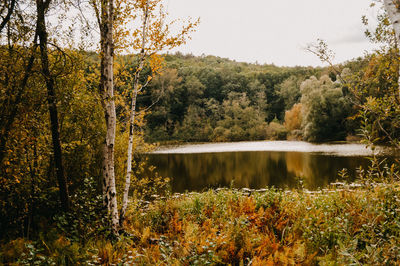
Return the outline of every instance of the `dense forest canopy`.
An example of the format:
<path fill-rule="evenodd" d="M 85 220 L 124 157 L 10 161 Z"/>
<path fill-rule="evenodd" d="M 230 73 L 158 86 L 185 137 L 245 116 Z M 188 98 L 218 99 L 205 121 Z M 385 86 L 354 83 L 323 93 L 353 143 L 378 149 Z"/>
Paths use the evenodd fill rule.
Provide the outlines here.
<path fill-rule="evenodd" d="M 166 64 L 164 72 L 151 83 L 146 94 L 142 95 L 139 101 L 143 106 L 150 105 L 152 99 L 160 99 L 147 116 L 146 139 L 150 141 L 164 141 L 168 140 L 183 141 L 229 141 L 273 139 L 291 137 L 290 130 L 283 126 L 285 122 L 285 113 L 291 110 L 294 105 L 302 103 L 304 107 L 314 109 L 313 119 L 318 120 L 324 115 L 329 117 L 333 114 L 336 118 L 332 121 L 328 118 L 314 125 L 314 130 L 308 129 L 304 139 L 314 141 L 344 140 L 347 135 L 354 134 L 355 130 L 345 119 L 355 113 L 350 107 L 344 108 L 338 115 L 334 106 L 343 102 L 330 103 L 319 110 L 311 104 L 323 101 L 330 102 L 337 98 L 341 101 L 348 101 L 349 93 L 345 96 L 341 91 L 341 84 L 336 79 L 335 72 L 327 68 L 299 67 L 277 67 L 273 65 L 260 65 L 236 62 L 226 59 L 210 56 L 197 57 L 189 55 L 174 54 L 165 56 Z M 321 94 L 319 98 L 315 98 L 305 84 L 307 80 L 326 76 L 326 80 L 332 88 L 338 88 L 336 95 L 329 90 L 323 89 L 319 83 L 311 85 Z M 300 120 L 304 116 L 304 128 L 311 123 L 311 118 L 304 109 L 301 116 L 292 119 Z M 323 127 L 328 132 L 337 132 L 330 134 L 318 133 Z M 355 64 L 363 59 L 359 59 L 347 64 Z M 300 138 L 299 133 L 293 132 Z M 277 133 L 276 130 L 284 132 Z"/>

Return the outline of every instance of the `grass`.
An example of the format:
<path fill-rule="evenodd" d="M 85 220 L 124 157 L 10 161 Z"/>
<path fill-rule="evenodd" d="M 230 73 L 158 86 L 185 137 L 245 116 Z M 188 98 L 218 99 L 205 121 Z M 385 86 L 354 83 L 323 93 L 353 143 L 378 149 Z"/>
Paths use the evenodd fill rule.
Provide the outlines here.
<path fill-rule="evenodd" d="M 71 241 L 68 236 L 54 229 L 35 242 L 18 239 L 1 245 L 0 262 L 13 264 L 61 265 L 67 261 L 71 264 L 141 265 L 258 265 L 319 264 L 323 265 L 348 264 L 399 264 L 400 258 L 400 184 L 395 183 L 390 185 L 378 185 L 365 188 L 328 190 L 311 193 L 302 190 L 286 191 L 270 189 L 264 192 L 253 192 L 250 196 L 234 189 L 177 195 L 153 202 L 146 206 L 130 209 L 125 222 L 126 233 L 117 241 L 98 236 L 79 242 Z"/>

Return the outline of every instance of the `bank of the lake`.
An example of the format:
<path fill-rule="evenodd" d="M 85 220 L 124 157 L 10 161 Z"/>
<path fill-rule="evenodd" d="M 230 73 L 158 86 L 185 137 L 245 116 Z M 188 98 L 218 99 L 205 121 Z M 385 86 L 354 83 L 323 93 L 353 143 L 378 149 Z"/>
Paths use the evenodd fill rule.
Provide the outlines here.
<path fill-rule="evenodd" d="M 265 151 L 288 152 L 299 152 L 320 153 L 328 155 L 345 156 L 370 156 L 374 154 L 384 154 L 390 150 L 382 146 L 378 146 L 372 149 L 364 144 L 353 142 L 339 142 L 317 143 L 313 143 L 302 141 L 243 141 L 241 142 L 225 142 L 203 143 L 179 143 L 162 145 L 152 153 L 155 154 L 182 154 L 205 153 L 236 152 Z"/>
<path fill-rule="evenodd" d="M 0 262 L 5 264 L 44 263 L 63 265 L 68 264 L 105 265 L 286 265 L 300 264 L 304 265 L 329 264 L 349 265 L 354 264 L 383 265 L 394 265 L 400 262 L 400 183 L 380 184 L 369 184 L 362 187 L 347 186 L 312 192 L 301 190 L 284 190 L 268 189 L 256 191 L 229 189 L 211 190 L 206 192 L 177 194 L 156 199 L 150 203 L 130 208 L 125 223 L 126 232 L 116 241 L 108 240 L 101 232 L 101 228 L 89 225 L 85 229 L 85 234 L 92 237 L 85 239 L 75 239 L 73 231 L 62 231 L 52 226 L 42 234 L 39 241 L 32 241 L 17 239 L 1 245 L 0 250 Z"/>

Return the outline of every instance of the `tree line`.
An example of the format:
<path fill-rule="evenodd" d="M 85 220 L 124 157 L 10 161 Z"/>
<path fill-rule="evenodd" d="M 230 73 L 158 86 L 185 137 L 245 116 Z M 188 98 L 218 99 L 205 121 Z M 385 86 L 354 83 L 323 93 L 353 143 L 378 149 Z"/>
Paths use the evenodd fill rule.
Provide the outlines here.
<path fill-rule="evenodd" d="M 357 126 L 347 118 L 356 114 L 355 105 L 352 101 L 352 95 L 344 84 L 333 70 L 327 67 L 279 67 L 272 65 L 262 65 L 237 62 L 213 56 L 202 56 L 202 57 L 178 54 L 166 56 L 166 65 L 162 75 L 157 76 L 149 86 L 147 91 L 139 97 L 139 103 L 146 107 L 155 99 L 159 99 L 150 113 L 146 115 L 145 138 L 149 141 L 182 141 L 187 142 L 232 141 L 278 139 L 303 139 L 307 141 L 322 141 L 345 140 L 346 136 L 356 135 Z M 340 71 L 349 72 L 351 67 L 356 71 L 361 71 L 361 66 L 365 64 L 364 59 L 360 58 L 339 66 Z"/>

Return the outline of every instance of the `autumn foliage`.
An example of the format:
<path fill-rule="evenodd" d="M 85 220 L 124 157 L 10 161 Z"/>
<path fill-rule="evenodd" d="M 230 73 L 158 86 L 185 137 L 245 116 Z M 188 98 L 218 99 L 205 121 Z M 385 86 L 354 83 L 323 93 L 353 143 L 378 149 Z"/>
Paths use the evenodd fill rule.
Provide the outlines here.
<path fill-rule="evenodd" d="M 334 262 L 341 264 L 361 263 L 382 264 L 387 262 L 394 263 L 399 261 L 400 227 L 399 218 L 396 211 L 400 206 L 398 199 L 400 192 L 398 183 L 391 186 L 378 185 L 354 190 L 348 188 L 319 191 L 311 193 L 307 191 L 283 191 L 271 189 L 252 193 L 229 189 L 199 193 L 177 194 L 167 199 L 161 197 L 150 203 L 143 203 L 140 208 L 129 208 L 125 222 L 127 233 L 119 242 L 113 242 L 95 235 L 78 245 L 67 232 L 62 236 L 51 230 L 43 237 L 41 243 L 18 239 L 1 246 L 0 261 L 4 263 L 15 261 L 62 261 L 61 258 L 75 264 L 82 262 L 95 264 L 108 265 L 115 263 L 147 265 L 151 264 L 164 265 L 265 265 L 322 264 Z"/>
<path fill-rule="evenodd" d="M 297 103 L 289 110 L 285 112 L 285 127 L 290 131 L 297 130 L 301 130 L 302 118 L 301 110 L 302 112 L 302 107 L 301 103 Z"/>

